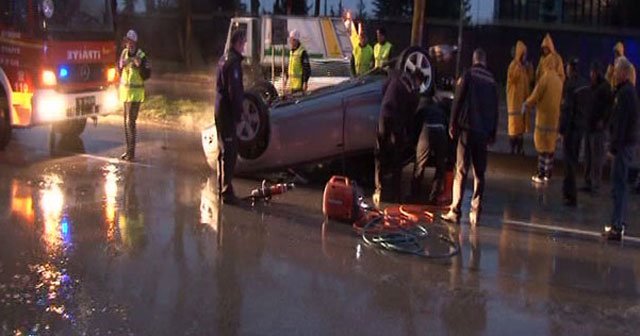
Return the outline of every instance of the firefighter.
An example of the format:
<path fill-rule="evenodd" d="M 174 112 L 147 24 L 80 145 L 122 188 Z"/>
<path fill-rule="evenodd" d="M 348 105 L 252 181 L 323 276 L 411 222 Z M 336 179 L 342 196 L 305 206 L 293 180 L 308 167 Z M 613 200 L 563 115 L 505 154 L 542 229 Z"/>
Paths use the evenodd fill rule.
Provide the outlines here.
<path fill-rule="evenodd" d="M 377 42 L 373 48 L 374 60 L 374 68 L 382 68 L 389 59 L 391 54 L 392 44 L 386 40 L 386 31 L 384 27 L 379 27 L 376 31 Z"/>
<path fill-rule="evenodd" d="M 129 30 L 126 34 L 124 41 L 125 47 L 122 52 L 118 63 L 118 67 L 120 74 L 119 97 L 124 104 L 124 125 L 126 145 L 126 152 L 120 156 L 122 160 L 133 161 L 135 158 L 136 136 L 136 122 L 141 103 L 145 100 L 145 96 L 144 81 L 150 77 L 151 71 L 149 62 L 145 53 L 137 46 L 138 38 L 137 33 L 133 30 Z"/>
<path fill-rule="evenodd" d="M 536 183 L 547 183 L 551 177 L 554 157 L 558 135 L 558 131 L 562 94 L 563 82 L 557 70 L 560 59 L 556 58 L 543 61 L 541 61 L 541 71 L 542 75 L 538 81 L 533 91 L 524 104 L 523 109 L 529 110 L 535 106 L 537 106 L 535 121 L 534 139 L 534 143 L 538 156 L 538 166 L 537 173 L 532 176 L 532 181 Z"/>
<path fill-rule="evenodd" d="M 550 34 L 547 34 L 544 38 L 541 44 L 542 53 L 536 72 L 536 82 L 540 80 L 544 73 L 544 69 L 552 68 L 557 74 L 561 81 L 564 82 L 565 78 L 564 64 L 562 58 L 557 52 Z"/>
<path fill-rule="evenodd" d="M 487 147 L 495 143 L 498 121 L 498 98 L 497 85 L 493 75 L 486 66 L 486 53 L 481 49 L 476 49 L 473 54 L 473 66 L 459 79 L 456 89 L 449 128 L 449 134 L 452 139 L 458 139 L 457 149 L 456 172 L 453 187 L 453 199 L 448 213 L 441 216 L 444 221 L 459 223 L 461 214 L 465 183 L 469 167 L 473 166 L 474 186 L 469 217 L 470 224 L 474 226 L 478 224 L 482 208 L 482 200 L 484 195 L 485 175 L 487 164 Z"/>
<path fill-rule="evenodd" d="M 369 71 L 373 68 L 374 60 L 374 52 L 372 47 L 367 42 L 366 34 L 362 28 L 358 32 L 353 22 L 351 20 L 348 25 L 350 32 L 350 37 L 353 51 L 352 52 L 353 70 L 355 75 L 359 76 Z"/>
<path fill-rule="evenodd" d="M 575 207 L 577 203 L 576 173 L 578 168 L 579 162 L 580 149 L 586 126 L 587 120 L 589 114 L 587 110 L 591 104 L 591 91 L 588 82 L 579 75 L 577 59 L 572 59 L 566 66 L 567 79 L 563 88 L 563 96 L 561 108 L 560 127 L 559 132 L 562 138 L 564 166 L 563 196 L 565 206 Z"/>
<path fill-rule="evenodd" d="M 402 162 L 401 154 L 408 143 L 407 130 L 414 116 L 418 103 L 418 88 L 425 78 L 425 74 L 417 68 L 412 74 L 394 70 L 390 72 L 382 90 L 383 97 L 377 132 L 376 148 L 374 153 L 375 163 L 375 192 L 373 196 L 374 203 L 378 206 L 383 197 L 382 192 L 390 189 L 389 193 L 383 196 L 396 202 L 400 200 L 401 194 L 400 184 L 401 180 Z M 388 185 L 383 181 L 389 172 L 392 176 L 392 180 Z"/>
<path fill-rule="evenodd" d="M 231 38 L 231 47 L 225 56 L 220 59 L 217 67 L 216 90 L 214 94 L 214 104 L 215 122 L 218 133 L 219 150 L 217 172 L 219 192 L 221 198 L 224 203 L 233 204 L 238 202 L 233 189 L 232 182 L 237 156 L 238 144 L 236 129 L 243 111 L 243 99 L 244 93 L 242 68 L 243 52 L 246 42 L 246 31 L 239 30 L 234 32 Z"/>
<path fill-rule="evenodd" d="M 629 199 L 628 190 L 628 182 L 629 168 L 632 163 L 634 153 L 639 142 L 640 120 L 640 103 L 634 86 L 631 82 L 631 76 L 633 72 L 633 65 L 624 57 L 620 57 L 615 61 L 614 72 L 614 82 L 617 83 L 614 102 L 611 115 L 610 143 L 608 156 L 612 159 L 611 175 L 613 210 L 612 208 L 611 222 L 605 226 L 604 235 L 609 240 L 621 240 L 627 224 L 628 203 Z"/>
<path fill-rule="evenodd" d="M 290 48 L 288 70 L 286 80 L 289 84 L 291 93 L 306 92 L 308 88 L 308 82 L 311 73 L 311 69 L 308 54 L 307 52 L 300 42 L 300 33 L 295 29 L 290 32 L 289 37 Z"/>
<path fill-rule="evenodd" d="M 614 74 L 614 65 L 615 61 L 621 57 L 625 57 L 625 50 L 623 42 L 618 42 L 614 47 L 613 52 L 614 50 L 614 62 L 608 66 L 607 71 L 605 77 L 606 79 L 611 85 L 614 90 L 617 85 L 616 80 Z M 629 76 L 629 82 L 634 86 L 636 86 L 636 73 L 635 68 L 632 64 L 631 70 Z"/>
<path fill-rule="evenodd" d="M 530 131 L 530 117 L 529 113 L 522 114 L 522 105 L 530 93 L 530 84 L 533 78 L 533 68 L 530 62 L 528 62 L 526 57 L 527 51 L 526 45 L 521 41 L 517 41 L 515 48 L 514 58 L 509 66 L 508 71 L 506 91 L 508 116 L 508 133 L 510 140 L 511 154 L 517 154 L 524 155 L 524 145 L 523 134 Z"/>

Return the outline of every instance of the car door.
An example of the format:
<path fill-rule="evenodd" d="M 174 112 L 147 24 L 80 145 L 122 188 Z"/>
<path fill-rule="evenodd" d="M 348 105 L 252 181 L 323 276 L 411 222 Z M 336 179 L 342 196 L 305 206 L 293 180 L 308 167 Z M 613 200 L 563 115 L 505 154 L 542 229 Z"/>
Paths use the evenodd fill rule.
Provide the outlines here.
<path fill-rule="evenodd" d="M 376 141 L 376 132 L 382 97 L 382 86 L 383 80 L 372 78 L 366 78 L 364 83 L 349 91 L 344 98 L 345 115 L 344 132 L 344 139 L 345 151 L 349 153 L 357 152 L 374 149 Z"/>

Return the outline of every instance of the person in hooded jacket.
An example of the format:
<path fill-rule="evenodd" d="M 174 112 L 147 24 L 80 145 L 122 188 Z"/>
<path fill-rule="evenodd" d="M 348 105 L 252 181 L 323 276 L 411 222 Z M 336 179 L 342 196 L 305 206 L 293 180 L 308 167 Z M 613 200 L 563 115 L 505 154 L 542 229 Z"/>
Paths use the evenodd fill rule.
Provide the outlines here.
<path fill-rule="evenodd" d="M 611 87 L 615 89 L 617 85 L 616 80 L 614 74 L 614 65 L 615 61 L 621 57 L 625 57 L 625 48 L 623 42 L 618 42 L 614 47 L 613 52 L 614 50 L 614 61 L 608 66 L 605 77 L 608 82 L 610 83 Z M 629 76 L 629 81 L 635 88 L 636 84 L 636 69 L 632 64 L 631 70 Z"/>
<path fill-rule="evenodd" d="M 527 61 L 527 49 L 525 44 L 521 41 L 516 42 L 514 58 L 510 64 L 508 70 L 506 91 L 508 119 L 508 133 L 510 140 L 511 154 L 524 154 L 524 146 L 523 134 L 530 131 L 530 117 L 529 113 L 522 113 L 522 105 L 531 92 L 531 84 L 534 73 L 531 63 Z"/>
<path fill-rule="evenodd" d="M 550 34 L 547 34 L 542 41 L 541 46 L 542 53 L 536 72 L 536 81 L 539 81 L 545 72 L 544 69 L 551 69 L 555 71 L 562 83 L 566 79 L 565 73 L 563 59 L 556 51 L 555 46 Z"/>
<path fill-rule="evenodd" d="M 536 173 L 532 177 L 533 182 L 538 183 L 547 183 L 551 177 L 555 152 L 558 135 L 558 130 L 562 97 L 563 81 L 558 73 L 557 66 L 557 62 L 562 62 L 555 58 L 550 58 L 540 63 L 542 67 L 540 70 L 542 74 L 533 91 L 525 103 L 524 109 L 530 109 L 537 106 L 535 119 L 534 142 L 535 147 L 538 154 L 538 168 Z"/>
<path fill-rule="evenodd" d="M 378 206 L 383 199 L 399 202 L 401 198 L 401 190 L 400 186 L 402 167 L 402 150 L 409 144 L 408 129 L 414 117 L 418 103 L 418 88 L 424 80 L 424 74 L 418 69 L 411 74 L 401 71 L 394 70 L 389 72 L 388 77 L 382 88 L 382 101 L 378 124 L 376 148 L 374 152 L 375 170 L 375 190 L 372 201 Z M 385 178 L 390 173 L 393 177 L 387 184 Z"/>
<path fill-rule="evenodd" d="M 580 190 L 589 193 L 598 193 L 602 179 L 602 169 L 606 155 L 605 148 L 606 136 L 605 132 L 609 120 L 611 107 L 613 102 L 613 98 L 610 84 L 605 79 L 603 73 L 603 66 L 597 62 L 592 62 L 590 71 L 592 104 L 588 111 L 585 139 L 585 174 L 584 172 L 585 186 Z"/>

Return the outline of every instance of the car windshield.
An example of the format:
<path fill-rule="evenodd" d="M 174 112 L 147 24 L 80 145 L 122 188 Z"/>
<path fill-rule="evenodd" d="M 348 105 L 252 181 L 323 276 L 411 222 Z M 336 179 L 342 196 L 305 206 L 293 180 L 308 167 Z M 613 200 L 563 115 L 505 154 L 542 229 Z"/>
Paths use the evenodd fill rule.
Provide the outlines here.
<path fill-rule="evenodd" d="M 109 32 L 114 30 L 112 12 L 110 7 L 109 0 L 57 0 L 51 3 L 55 4 L 51 18 L 47 20 L 48 29 L 53 31 L 76 32 Z"/>

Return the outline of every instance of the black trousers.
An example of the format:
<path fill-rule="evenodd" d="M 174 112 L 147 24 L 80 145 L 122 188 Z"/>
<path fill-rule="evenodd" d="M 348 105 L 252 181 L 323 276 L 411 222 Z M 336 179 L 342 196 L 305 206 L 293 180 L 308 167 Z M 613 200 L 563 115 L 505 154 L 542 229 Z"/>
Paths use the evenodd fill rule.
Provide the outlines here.
<path fill-rule="evenodd" d="M 430 192 L 429 199 L 431 202 L 442 192 L 444 185 L 444 175 L 445 175 L 448 151 L 448 136 L 444 125 L 429 125 L 425 123 L 422 128 L 416 148 L 416 159 L 414 166 L 412 184 L 412 193 L 415 197 L 419 194 L 420 186 L 424 176 L 424 172 L 427 167 L 429 157 L 433 156 L 435 163 L 435 173 Z"/>
<path fill-rule="evenodd" d="M 474 189 L 471 204 L 471 211 L 477 213 L 479 218 L 485 183 L 485 175 L 487 164 L 487 137 L 472 131 L 461 131 L 459 138 L 457 148 L 456 170 L 453 187 L 453 198 L 451 206 L 451 211 L 459 215 L 461 212 L 462 203 L 464 195 L 464 187 L 466 180 L 469 167 L 472 164 L 474 177 Z"/>
<path fill-rule="evenodd" d="M 226 125 L 217 122 L 216 125 L 223 125 L 218 128 L 218 138 L 219 150 L 217 166 L 217 173 L 219 192 L 221 196 L 234 195 L 234 192 L 232 184 L 238 151 L 238 144 L 235 124 Z"/>
<path fill-rule="evenodd" d="M 564 167 L 565 173 L 563 183 L 563 194 L 564 198 L 574 201 L 577 199 L 577 189 L 576 178 L 579 162 L 580 149 L 583 133 L 576 130 L 571 130 L 564 136 L 563 143 L 563 149 Z"/>
<path fill-rule="evenodd" d="M 126 145 L 126 155 L 131 159 L 135 158 L 136 136 L 136 123 L 141 103 L 142 102 L 124 102 L 124 125 Z"/>
<path fill-rule="evenodd" d="M 376 191 L 382 195 L 384 190 L 385 198 L 389 197 L 394 201 L 399 201 L 401 196 L 401 187 L 402 157 L 401 155 L 404 144 L 404 134 L 398 124 L 394 126 L 393 119 L 386 118 L 379 121 L 376 147 L 374 152 L 375 166 L 375 185 Z M 386 182 L 386 176 L 391 174 L 391 181 Z"/>
<path fill-rule="evenodd" d="M 606 135 L 604 131 L 594 131 L 586 134 L 585 159 L 586 163 L 585 168 L 585 180 L 586 186 L 591 188 L 596 191 L 599 189 L 602 179 L 602 172 L 604 163 L 606 159 L 606 151 L 605 147 L 606 139 Z"/>

